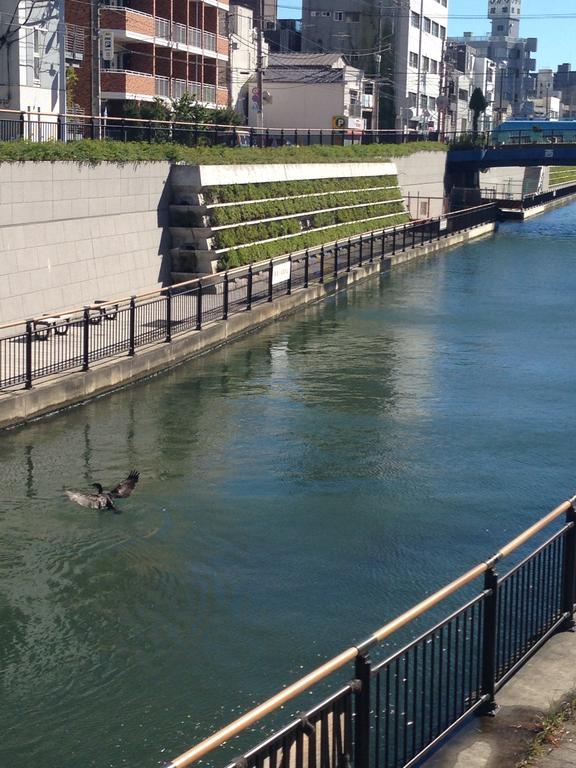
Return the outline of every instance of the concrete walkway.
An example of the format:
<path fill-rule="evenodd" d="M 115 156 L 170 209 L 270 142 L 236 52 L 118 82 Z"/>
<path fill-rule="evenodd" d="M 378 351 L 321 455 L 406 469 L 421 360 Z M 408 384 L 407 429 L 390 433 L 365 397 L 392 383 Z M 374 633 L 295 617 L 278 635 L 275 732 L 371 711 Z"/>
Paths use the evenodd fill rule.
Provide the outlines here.
<path fill-rule="evenodd" d="M 425 768 L 512 768 L 527 755 L 530 744 L 540 729 L 543 718 L 571 696 L 576 688 L 576 633 L 562 632 L 552 637 L 498 694 L 496 699 L 501 708 L 495 717 L 476 717 L 440 749 L 425 764 Z M 559 751 L 552 752 L 545 759 L 553 762 L 535 762 L 537 768 L 562 768 L 566 766 L 576 767 L 576 737 L 574 742 L 566 742 Z"/>

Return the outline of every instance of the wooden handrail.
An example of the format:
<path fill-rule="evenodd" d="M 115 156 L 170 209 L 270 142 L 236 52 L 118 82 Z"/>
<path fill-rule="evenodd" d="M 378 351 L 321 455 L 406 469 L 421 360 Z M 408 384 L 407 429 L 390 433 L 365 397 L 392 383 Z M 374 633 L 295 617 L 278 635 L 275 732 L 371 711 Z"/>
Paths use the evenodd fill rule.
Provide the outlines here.
<path fill-rule="evenodd" d="M 349 648 L 231 723 L 171 761 L 165 768 L 185 768 L 263 717 L 353 660 L 359 655 L 361 647 L 370 645 L 388 637 L 486 572 L 497 561 L 507 556 L 576 504 L 576 495 L 561 504 L 499 550 L 495 556 L 477 565 L 433 594 L 376 631 L 365 641 L 357 646 Z"/>

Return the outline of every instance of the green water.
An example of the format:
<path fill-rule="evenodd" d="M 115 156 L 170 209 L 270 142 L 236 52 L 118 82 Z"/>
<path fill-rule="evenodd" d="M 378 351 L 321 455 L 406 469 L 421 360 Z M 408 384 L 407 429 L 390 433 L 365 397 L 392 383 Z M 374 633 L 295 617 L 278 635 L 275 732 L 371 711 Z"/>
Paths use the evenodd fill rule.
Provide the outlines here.
<path fill-rule="evenodd" d="M 497 236 L 372 281 L 155 379 L 0 436 L 0 767 L 108 768 L 156 766 L 374 629 L 496 548 L 576 490 L 575 450 L 576 379 L 575 266 L 576 207 L 571 206 L 524 224 L 503 226 Z M 141 471 L 141 483 L 119 516 L 80 508 L 63 499 L 62 488 L 86 488 L 95 480 L 114 485 L 132 467 Z"/>

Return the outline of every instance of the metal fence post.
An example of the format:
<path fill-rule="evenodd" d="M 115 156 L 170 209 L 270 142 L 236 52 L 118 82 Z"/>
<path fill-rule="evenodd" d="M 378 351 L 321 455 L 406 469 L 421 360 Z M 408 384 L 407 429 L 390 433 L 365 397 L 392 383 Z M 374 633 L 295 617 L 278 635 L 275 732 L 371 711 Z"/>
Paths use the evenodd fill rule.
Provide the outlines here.
<path fill-rule="evenodd" d="M 374 258 L 374 232 L 372 231 L 370 235 L 370 251 L 369 262 L 373 264 Z"/>
<path fill-rule="evenodd" d="M 202 315 L 203 309 L 202 305 L 203 293 L 203 287 L 201 282 L 199 279 L 198 283 L 197 300 L 197 311 L 196 326 L 196 330 L 202 330 Z"/>
<path fill-rule="evenodd" d="M 369 657 L 365 654 L 360 652 L 355 661 L 355 676 L 357 683 L 357 690 L 355 696 L 354 745 L 354 768 L 368 768 L 370 760 L 370 697 L 371 669 Z"/>
<path fill-rule="evenodd" d="M 347 264 L 346 271 L 349 272 L 351 271 L 351 240 L 352 239 L 348 238 L 347 243 Z"/>
<path fill-rule="evenodd" d="M 309 260 L 310 258 L 308 249 L 307 248 L 305 253 L 304 270 L 304 288 L 308 288 L 309 282 Z"/>
<path fill-rule="evenodd" d="M 84 372 L 89 370 L 89 339 L 90 317 L 90 308 L 85 306 L 83 314 L 83 336 L 82 369 Z"/>
<path fill-rule="evenodd" d="M 224 320 L 228 319 L 229 305 L 229 276 L 227 270 L 224 275 L 223 301 L 223 318 Z"/>
<path fill-rule="evenodd" d="M 33 328 L 33 321 L 29 320 L 26 324 L 26 337 L 25 360 L 25 389 L 32 389 L 32 356 Z"/>
<path fill-rule="evenodd" d="M 324 245 L 322 245 L 320 251 L 320 266 L 319 283 L 323 284 L 324 280 L 324 270 L 325 250 Z"/>
<path fill-rule="evenodd" d="M 292 254 L 289 254 L 288 259 L 289 265 L 289 274 L 287 284 L 287 295 L 291 295 L 292 289 Z"/>
<path fill-rule="evenodd" d="M 273 260 L 271 259 L 269 263 L 268 286 L 268 302 L 272 302 L 273 298 Z"/>
<path fill-rule="evenodd" d="M 498 591 L 498 576 L 493 567 L 490 563 L 485 575 L 484 584 L 485 595 L 484 608 L 484 620 L 482 642 L 482 685 L 481 692 L 485 700 L 481 710 L 483 715 L 494 715 L 498 708 L 495 701 L 495 692 L 498 630 L 497 621 Z"/>
<path fill-rule="evenodd" d="M 251 311 L 252 303 L 253 277 L 252 264 L 250 264 L 248 268 L 247 298 L 246 301 L 247 304 L 246 309 Z"/>
<path fill-rule="evenodd" d="M 395 225 L 393 229 L 392 251 L 392 255 L 396 255 L 396 239 L 397 229 Z"/>
<path fill-rule="evenodd" d="M 334 245 L 334 270 L 333 274 L 336 279 L 336 276 L 337 278 L 339 265 L 338 266 L 339 246 L 337 240 Z"/>
<path fill-rule="evenodd" d="M 562 610 L 567 615 L 562 629 L 574 631 L 575 627 L 574 616 L 575 590 L 576 550 L 576 511 L 573 505 L 566 511 L 566 524 L 571 526 L 564 535 L 564 558 L 563 573 L 562 596 Z"/>
<path fill-rule="evenodd" d="M 129 311 L 129 334 L 128 355 L 132 357 L 135 353 L 135 320 L 136 300 L 133 295 L 130 300 Z"/>
<path fill-rule="evenodd" d="M 358 264 L 361 268 L 362 267 L 363 263 L 363 236 L 361 233 L 359 241 L 359 257 Z"/>
<path fill-rule="evenodd" d="M 405 251 L 406 249 L 406 240 L 407 230 L 407 226 L 405 223 L 403 229 L 402 247 L 402 251 Z"/>
<path fill-rule="evenodd" d="M 171 334 L 172 318 L 172 293 L 170 289 L 168 289 L 166 295 L 166 342 L 171 342 L 172 338 Z"/>

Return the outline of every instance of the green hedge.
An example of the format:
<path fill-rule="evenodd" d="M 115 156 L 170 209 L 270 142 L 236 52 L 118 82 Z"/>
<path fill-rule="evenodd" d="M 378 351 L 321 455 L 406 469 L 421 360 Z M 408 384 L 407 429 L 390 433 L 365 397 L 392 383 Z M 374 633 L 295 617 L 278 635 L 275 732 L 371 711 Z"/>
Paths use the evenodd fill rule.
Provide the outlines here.
<path fill-rule="evenodd" d="M 299 218 L 293 218 L 234 228 L 216 232 L 217 248 L 229 248 L 239 245 L 295 233 L 302 230 Z M 388 214 L 402 212 L 404 208 L 403 202 L 385 203 L 377 205 L 368 205 L 357 208 L 348 208 L 317 214 L 313 214 L 310 218 L 310 228 L 314 229 Z"/>
<path fill-rule="evenodd" d="M 371 222 L 354 222 L 347 225 L 326 230 L 306 232 L 289 240 L 249 246 L 242 249 L 233 249 L 222 255 L 218 263 L 218 269 L 223 270 L 276 257 L 281 255 L 332 242 L 366 232 L 394 226 L 405 222 L 409 220 L 408 214 L 403 213 L 391 217 L 375 220 Z M 371 230 L 366 230 L 369 223 Z"/>
<path fill-rule="evenodd" d="M 202 190 L 207 204 L 239 202 L 278 197 L 288 197 L 294 195 L 310 195 L 325 192 L 337 191 L 342 189 L 361 190 L 380 186 L 397 186 L 398 182 L 396 174 L 387 176 L 372 176 L 346 177 L 280 182 L 263 182 L 243 185 L 236 184 L 208 187 Z"/>
<path fill-rule="evenodd" d="M 434 142 L 412 143 L 400 145 L 361 145 L 341 147 L 321 146 L 302 147 L 294 146 L 261 149 L 253 148 L 202 147 L 196 148 L 173 144 L 150 144 L 143 142 L 94 141 L 90 140 L 63 142 L 53 141 L 35 142 L 19 141 L 0 142 L 0 162 L 47 161 L 65 161 L 94 165 L 104 162 L 111 162 L 121 164 L 138 162 L 161 161 L 178 162 L 190 164 L 247 164 L 296 163 L 385 162 L 397 157 L 409 156 L 422 151 L 446 151 L 447 146 Z"/>
<path fill-rule="evenodd" d="M 403 197 L 397 186 L 381 190 L 369 190 L 340 194 L 330 194 L 319 196 L 302 197 L 263 203 L 246 203 L 238 206 L 210 209 L 209 214 L 213 226 L 229 225 L 246 221 L 262 219 L 336 207 L 351 206 L 363 203 L 368 204 L 399 198 Z"/>

